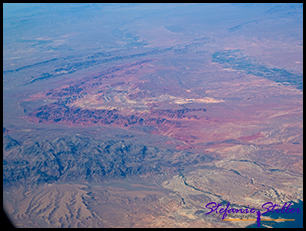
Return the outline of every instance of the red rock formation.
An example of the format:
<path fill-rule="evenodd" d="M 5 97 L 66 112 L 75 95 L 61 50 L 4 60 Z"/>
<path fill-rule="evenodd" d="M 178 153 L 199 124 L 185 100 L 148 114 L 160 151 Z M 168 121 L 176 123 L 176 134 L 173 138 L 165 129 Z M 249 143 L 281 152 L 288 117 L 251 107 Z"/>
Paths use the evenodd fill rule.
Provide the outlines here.
<path fill-rule="evenodd" d="M 74 107 L 70 107 L 63 105 L 59 105 L 55 103 L 51 104 L 45 105 L 35 111 L 29 114 L 29 121 L 33 122 L 44 123 L 83 124 L 85 125 L 98 124 L 108 125 L 109 124 L 120 126 L 139 125 L 157 126 L 161 125 L 166 126 L 174 126 L 179 127 L 181 123 L 161 118 L 152 118 L 148 115 L 142 117 L 135 115 L 122 115 L 117 109 L 111 110 L 96 110 L 82 109 Z"/>

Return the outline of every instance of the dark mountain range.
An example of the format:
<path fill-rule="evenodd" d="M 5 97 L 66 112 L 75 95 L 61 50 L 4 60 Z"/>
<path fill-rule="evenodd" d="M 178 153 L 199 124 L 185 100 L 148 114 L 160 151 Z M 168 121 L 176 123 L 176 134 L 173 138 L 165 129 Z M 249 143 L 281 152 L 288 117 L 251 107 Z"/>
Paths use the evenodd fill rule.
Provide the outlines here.
<path fill-rule="evenodd" d="M 196 156 L 186 152 L 161 149 L 128 143 L 123 141 L 110 141 L 104 142 L 100 140 L 91 139 L 77 136 L 60 138 L 52 141 L 44 141 L 22 146 L 15 140 L 6 134 L 2 148 L 6 151 L 12 152 L 3 162 L 3 179 L 4 187 L 8 187 L 12 185 L 26 184 L 32 182 L 39 184 L 59 182 L 60 183 L 89 181 L 92 182 L 104 182 L 104 177 L 111 178 L 124 178 L 133 175 L 144 175 L 149 173 L 156 174 L 163 174 L 163 167 L 173 171 L 180 167 L 184 167 L 201 162 L 210 162 L 213 158 L 207 155 L 200 155 Z M 190 158 L 182 160 L 187 154 Z"/>

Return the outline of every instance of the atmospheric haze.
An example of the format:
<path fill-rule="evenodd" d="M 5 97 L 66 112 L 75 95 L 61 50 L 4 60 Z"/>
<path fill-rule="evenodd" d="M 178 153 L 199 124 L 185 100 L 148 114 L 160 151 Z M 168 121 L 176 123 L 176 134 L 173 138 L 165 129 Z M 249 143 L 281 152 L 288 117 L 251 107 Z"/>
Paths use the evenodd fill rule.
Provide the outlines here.
<path fill-rule="evenodd" d="M 209 203 L 231 204 L 236 209 L 254 208 L 259 211 L 266 202 L 282 205 L 289 202 L 302 203 L 303 199 L 303 4 L 3 4 L 3 203 L 6 214 L 15 227 L 248 227 L 257 221 L 224 221 L 221 214 L 213 213 L 206 215 L 209 210 L 205 206 Z M 288 221 L 288 225 L 297 226 L 293 221 Z"/>

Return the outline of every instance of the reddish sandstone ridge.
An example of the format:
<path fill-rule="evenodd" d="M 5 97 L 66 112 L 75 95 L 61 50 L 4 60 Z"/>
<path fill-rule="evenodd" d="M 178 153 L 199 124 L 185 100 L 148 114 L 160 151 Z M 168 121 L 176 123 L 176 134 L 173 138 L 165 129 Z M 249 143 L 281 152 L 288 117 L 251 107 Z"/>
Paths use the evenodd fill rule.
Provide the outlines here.
<path fill-rule="evenodd" d="M 182 109 L 177 109 L 179 110 L 168 109 L 164 110 L 158 109 L 159 110 L 153 109 L 150 110 L 150 114 L 154 116 L 165 116 L 169 118 L 180 119 L 185 118 L 192 119 L 190 118 L 197 119 L 197 116 L 195 115 L 187 115 L 188 112 L 197 112 L 206 111 L 206 109 L 191 109 L 186 108 Z"/>
<path fill-rule="evenodd" d="M 172 126 L 179 127 L 181 123 L 161 118 L 151 118 L 150 116 L 146 115 L 142 117 L 135 115 L 122 115 L 119 111 L 115 109 L 111 110 L 94 110 L 82 109 L 74 107 L 70 107 L 63 105 L 59 105 L 55 103 L 47 105 L 41 107 L 35 111 L 29 114 L 29 121 L 39 123 L 52 123 L 73 124 L 77 125 L 78 124 L 89 125 L 96 124 L 111 125 L 109 124 L 125 127 L 131 125 L 140 125 L 157 126 L 161 125 L 166 126 Z"/>
<path fill-rule="evenodd" d="M 263 137 L 265 136 L 260 133 L 257 133 L 250 136 L 246 136 L 240 137 L 238 139 L 242 141 L 247 141 L 245 142 L 255 140 L 261 137 Z"/>

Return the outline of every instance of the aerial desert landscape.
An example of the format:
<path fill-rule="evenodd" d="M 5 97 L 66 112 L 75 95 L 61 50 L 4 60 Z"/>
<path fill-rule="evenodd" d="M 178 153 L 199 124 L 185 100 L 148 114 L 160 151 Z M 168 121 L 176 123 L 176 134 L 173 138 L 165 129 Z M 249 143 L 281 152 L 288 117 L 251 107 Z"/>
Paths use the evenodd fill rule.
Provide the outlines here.
<path fill-rule="evenodd" d="M 257 220 L 239 221 L 223 220 L 220 213 L 207 214 L 206 204 L 213 202 L 241 209 L 250 208 L 261 209 L 266 201 L 281 205 L 291 202 L 298 206 L 303 205 L 303 4 L 3 4 L 3 208 L 13 225 L 17 227 L 146 227 L 245 227 L 255 224 Z M 264 223 L 260 227 L 304 227 L 297 216 L 296 221 Z"/>

